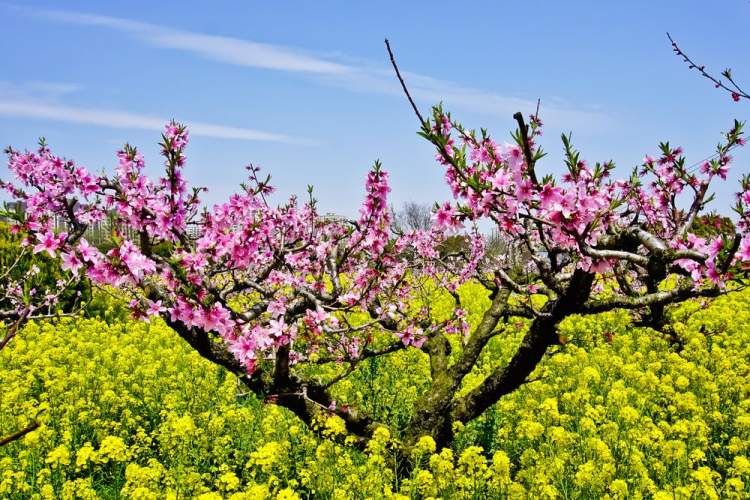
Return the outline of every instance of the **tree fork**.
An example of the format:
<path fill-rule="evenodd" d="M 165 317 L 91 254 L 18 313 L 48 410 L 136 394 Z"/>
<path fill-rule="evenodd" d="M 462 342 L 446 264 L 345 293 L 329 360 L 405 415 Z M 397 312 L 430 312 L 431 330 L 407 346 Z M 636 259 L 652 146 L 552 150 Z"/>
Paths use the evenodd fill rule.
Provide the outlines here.
<path fill-rule="evenodd" d="M 594 279 L 594 274 L 580 270 L 575 271 L 564 296 L 548 302 L 542 310 L 543 315 L 534 319 L 520 346 L 508 364 L 498 368 L 478 387 L 463 397 L 455 401 L 451 417 L 453 421 L 467 422 L 477 417 L 503 396 L 519 388 L 542 360 L 549 347 L 559 342 L 556 333 L 557 324 L 566 317 L 579 311 L 590 295 Z"/>

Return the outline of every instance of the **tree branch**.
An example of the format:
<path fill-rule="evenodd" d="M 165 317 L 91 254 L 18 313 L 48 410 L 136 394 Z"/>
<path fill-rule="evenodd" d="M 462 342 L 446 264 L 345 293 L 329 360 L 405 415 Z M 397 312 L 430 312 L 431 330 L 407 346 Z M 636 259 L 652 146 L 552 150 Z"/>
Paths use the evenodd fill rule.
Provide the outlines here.
<path fill-rule="evenodd" d="M 716 88 L 720 88 L 730 93 L 735 101 L 737 101 L 741 98 L 750 99 L 750 95 L 741 88 L 737 84 L 732 77 L 729 69 L 724 70 L 722 74 L 731 84 L 734 88 L 731 88 L 726 85 L 720 80 L 705 71 L 705 66 L 694 63 L 678 45 L 667 31 L 667 36 L 671 42 L 673 50 L 677 56 L 682 57 L 683 61 L 688 64 L 689 69 L 695 69 L 704 77 L 713 82 Z"/>
<path fill-rule="evenodd" d="M 528 170 L 529 175 L 534 186 L 539 186 L 534 167 L 535 167 L 535 161 L 531 151 L 527 125 L 525 123 L 523 116 L 521 112 L 517 112 L 512 116 L 517 122 L 519 127 L 520 137 L 523 142 L 522 147 Z"/>
<path fill-rule="evenodd" d="M 490 406 L 498 401 L 500 397 L 513 391 L 522 385 L 540 362 L 549 347 L 559 341 L 556 334 L 556 324 L 564 318 L 579 311 L 589 296 L 595 275 L 579 269 L 575 271 L 564 295 L 557 299 L 547 302 L 542 311 L 548 314 L 538 317 L 533 321 L 516 352 L 507 365 L 496 368 L 480 385 L 464 396 L 456 400 L 453 405 L 452 419 L 463 422 L 476 418 Z"/>
<path fill-rule="evenodd" d="M 396 73 L 396 75 L 407 98 L 412 108 L 419 120 L 422 127 L 427 127 L 427 121 L 423 117 L 410 94 L 408 89 L 398 67 L 388 39 L 386 37 L 385 43 L 390 59 L 392 65 Z"/>
<path fill-rule="evenodd" d="M 28 426 L 5 437 L 0 439 L 0 447 L 4 446 L 10 443 L 20 439 L 26 435 L 40 427 L 40 422 L 34 422 Z"/>
<path fill-rule="evenodd" d="M 615 309 L 638 309 L 652 306 L 663 305 L 678 301 L 683 301 L 691 298 L 704 297 L 715 297 L 723 293 L 720 289 L 715 287 L 704 289 L 694 290 L 692 283 L 685 286 L 681 286 L 669 291 L 664 291 L 647 294 L 635 297 L 623 296 L 605 300 L 596 299 L 587 301 L 580 312 L 583 314 L 592 314 L 599 313 Z"/>

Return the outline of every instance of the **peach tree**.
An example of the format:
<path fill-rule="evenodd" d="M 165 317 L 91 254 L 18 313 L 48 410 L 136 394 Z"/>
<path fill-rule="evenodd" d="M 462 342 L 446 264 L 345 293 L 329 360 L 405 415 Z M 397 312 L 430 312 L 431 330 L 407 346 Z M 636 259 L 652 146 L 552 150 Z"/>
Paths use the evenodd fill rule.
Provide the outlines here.
<path fill-rule="evenodd" d="M 565 318 L 619 309 L 632 310 L 639 321 L 657 328 L 664 326 L 666 306 L 699 297 L 712 297 L 745 287 L 750 253 L 750 177 L 743 177 L 736 201 L 736 225 L 707 239 L 693 233 L 693 226 L 711 204 L 710 185 L 726 178 L 732 149 L 743 144 L 742 124 L 735 121 L 712 158 L 690 169 L 680 149 L 661 143 L 658 156 L 647 156 L 630 178 L 613 179 L 614 163 L 587 164 L 563 135 L 566 173 L 558 179 L 537 168 L 543 153 L 535 142 L 542 126 L 538 116 L 513 115 L 518 125 L 511 144 L 496 143 L 486 131 L 467 130 L 437 106 L 425 120 L 414 105 L 420 121 L 420 135 L 433 144 L 454 200 L 435 204 L 433 227 L 399 234 L 391 231 L 388 175 L 378 162 L 368 173 L 359 215 L 349 220 L 321 216 L 310 188 L 307 198 L 292 197 L 277 206 L 268 201 L 274 188 L 255 166 L 248 166 L 248 181 L 224 203 L 203 207 L 200 188 L 189 188 L 184 175 L 188 130 L 177 122 L 167 124 L 161 140 L 165 174 L 156 180 L 144 175 L 144 158 L 129 144 L 119 151 L 113 175 L 97 175 L 55 154 L 43 143 L 36 151 L 7 150 L 13 180 L 1 183 L 12 198 L 27 204 L 26 216 L 14 228 L 29 235 L 24 242 L 29 251 L 57 257 L 70 280 L 85 277 L 98 285 L 118 288 L 129 297 L 134 317 L 160 317 L 201 356 L 237 375 L 247 388 L 268 403 L 285 407 L 309 425 L 321 416 L 336 415 L 344 421 L 352 443 L 364 448 L 377 426 L 388 425 L 351 406 L 336 405 L 331 389 L 369 360 L 407 349 L 421 350 L 428 356 L 431 380 L 419 398 L 410 421 L 399 433 L 407 449 L 427 434 L 441 447 L 452 443 L 454 422 L 471 422 L 502 397 L 523 384 L 553 347 L 563 343 L 556 329 Z M 470 391 L 458 391 L 494 337 L 518 327 L 523 318 L 524 337 L 508 362 L 498 364 Z M 522 270 L 503 255 L 485 252 L 485 241 L 476 224 L 488 219 L 501 236 L 524 250 L 527 260 Z M 470 328 L 458 288 L 468 280 L 482 285 L 490 301 L 479 322 Z M 116 245 L 105 253 L 85 241 L 86 228 L 106 218 L 113 219 Z M 437 314 L 425 294 L 436 287 L 448 294 L 453 302 L 448 316 Z M 441 252 L 445 240 L 460 234 L 466 243 Z M 316 365 L 330 367 L 327 378 L 312 374 Z M 53 231 L 60 218 L 67 222 L 67 232 Z"/>

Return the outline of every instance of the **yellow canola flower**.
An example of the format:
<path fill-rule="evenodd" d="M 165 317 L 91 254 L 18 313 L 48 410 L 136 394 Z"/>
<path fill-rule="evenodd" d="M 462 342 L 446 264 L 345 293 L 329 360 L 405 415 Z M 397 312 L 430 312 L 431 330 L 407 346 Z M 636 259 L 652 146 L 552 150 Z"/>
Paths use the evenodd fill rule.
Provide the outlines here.
<path fill-rule="evenodd" d="M 88 319 L 64 319 L 57 322 L 31 324 L 0 356 L 0 428 L 17 429 L 36 418 L 43 425 L 20 441 L 0 449 L 0 498 L 89 498 L 118 495 L 124 498 L 321 498 L 607 498 L 747 498 L 750 493 L 750 394 L 745 378 L 750 371 L 750 293 L 745 291 L 715 300 L 708 308 L 687 304 L 667 311 L 684 345 L 678 353 L 659 332 L 631 325 L 629 315 L 617 312 L 566 320 L 559 329 L 570 341 L 556 355 L 545 358 L 531 378 L 535 380 L 503 398 L 477 421 L 456 425 L 457 438 L 453 448 L 439 450 L 430 436 L 419 439 L 409 454 L 418 463 L 408 477 L 394 478 L 401 433 L 431 375 L 425 354 L 412 349 L 393 353 L 375 363 L 362 363 L 346 383 L 333 385 L 334 399 L 364 411 L 390 427 L 379 427 L 363 453 L 346 444 L 344 422 L 337 418 L 322 419 L 314 433 L 290 412 L 246 394 L 235 376 L 204 361 L 160 321 L 147 324 L 119 319 L 110 323 Z M 460 389 L 464 395 L 510 359 L 529 325 L 521 320 L 491 340 L 477 365 Z M 480 286 L 469 284 L 459 290 L 473 326 L 490 300 Z M 294 366 L 324 380 L 339 373 L 334 368 Z M 462 339 L 451 337 L 452 360 L 462 352 Z M 445 302 L 446 317 L 453 299 L 436 292 L 436 305 Z M 319 437 L 326 432 L 334 441 Z"/>
<path fill-rule="evenodd" d="M 96 454 L 98 461 L 103 462 L 112 461 L 119 462 L 123 462 L 127 461 L 129 455 L 127 446 L 121 438 L 116 436 L 107 436 L 102 441 L 98 451 Z"/>
<path fill-rule="evenodd" d="M 50 465 L 50 467 L 54 469 L 68 465 L 71 461 L 71 457 L 69 449 L 64 445 L 59 445 L 47 454 L 47 457 L 45 461 L 46 464 Z"/>

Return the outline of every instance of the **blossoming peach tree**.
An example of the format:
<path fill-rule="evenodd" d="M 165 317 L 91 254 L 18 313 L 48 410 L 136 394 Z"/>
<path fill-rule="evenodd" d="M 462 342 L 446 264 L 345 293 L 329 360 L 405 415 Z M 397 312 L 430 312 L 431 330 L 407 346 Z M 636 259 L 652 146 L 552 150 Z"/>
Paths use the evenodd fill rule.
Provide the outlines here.
<path fill-rule="evenodd" d="M 743 144 L 742 125 L 736 121 L 711 159 L 691 170 L 679 149 L 663 143 L 656 158 L 648 156 L 629 179 L 612 180 L 613 163 L 587 164 L 564 136 L 566 173 L 559 179 L 539 173 L 537 164 L 543 153 L 535 142 L 542 124 L 536 114 L 528 122 L 518 113 L 514 144 L 497 144 L 487 132 L 466 130 L 438 106 L 426 120 L 414 106 L 421 123 L 420 135 L 433 144 L 455 200 L 435 205 L 433 228 L 393 236 L 388 202 L 388 174 L 377 162 L 366 177 L 364 200 L 356 220 L 335 220 L 319 215 L 312 193 L 303 202 L 295 197 L 275 207 L 267 200 L 273 188 L 253 165 L 240 192 L 213 208 L 202 208 L 199 188 L 189 189 L 184 176 L 188 130 L 174 121 L 166 126 L 160 146 L 165 162 L 164 176 L 153 180 L 144 174 L 144 158 L 128 144 L 118 154 L 114 175 L 96 175 L 42 146 L 34 151 L 7 150 L 9 168 L 16 180 L 1 184 L 13 198 L 27 204 L 27 215 L 17 228 L 29 234 L 26 244 L 32 251 L 57 256 L 71 277 L 84 276 L 98 284 L 120 288 L 133 298 L 129 305 L 137 318 L 161 317 L 202 357 L 238 375 L 247 388 L 268 402 L 287 408 L 309 425 L 320 415 L 338 415 L 356 445 L 365 446 L 379 422 L 353 407 L 335 405 L 331 387 L 352 374 L 366 360 L 406 349 L 419 349 L 429 357 L 431 382 L 416 404 L 411 421 L 401 434 L 406 449 L 427 434 L 441 447 L 453 440 L 453 422 L 469 422 L 528 379 L 550 348 L 562 343 L 556 328 L 566 317 L 626 308 L 657 329 L 664 321 L 664 306 L 698 297 L 712 297 L 745 286 L 750 253 L 750 177 L 744 176 L 736 201 L 737 231 L 706 240 L 690 230 L 710 202 L 710 184 L 726 178 L 731 149 Z M 458 392 L 463 380 L 475 367 L 492 338 L 517 326 L 520 317 L 528 328 L 510 361 L 495 368 L 472 390 Z M 484 239 L 475 224 L 488 218 L 503 236 L 526 248 L 529 261 L 521 272 L 501 256 L 484 253 Z M 457 287 L 470 279 L 484 286 L 491 303 L 476 326 L 469 326 Z M 116 246 L 105 253 L 90 245 L 83 236 L 88 226 L 109 216 L 116 220 Z M 436 285 L 453 298 L 452 314 L 440 319 L 421 293 Z M 441 242 L 460 232 L 468 243 L 451 252 L 441 251 Z M 327 379 L 310 375 L 310 366 L 331 366 Z M 70 231 L 55 234 L 54 219 L 65 218 Z"/>

